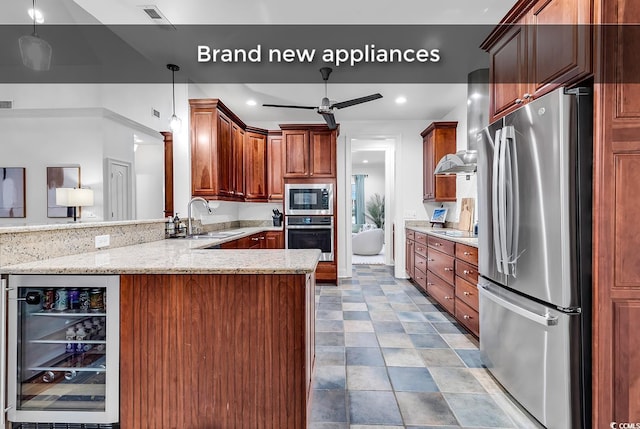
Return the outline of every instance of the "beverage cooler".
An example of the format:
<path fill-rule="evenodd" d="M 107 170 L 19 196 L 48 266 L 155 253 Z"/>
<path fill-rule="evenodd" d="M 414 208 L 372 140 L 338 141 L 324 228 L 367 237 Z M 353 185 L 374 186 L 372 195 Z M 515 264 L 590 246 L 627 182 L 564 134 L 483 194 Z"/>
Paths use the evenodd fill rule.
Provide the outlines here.
<path fill-rule="evenodd" d="M 119 409 L 119 276 L 41 275 L 12 275 L 8 277 L 7 366 L 7 419 L 14 428 L 99 428 L 118 427 Z"/>

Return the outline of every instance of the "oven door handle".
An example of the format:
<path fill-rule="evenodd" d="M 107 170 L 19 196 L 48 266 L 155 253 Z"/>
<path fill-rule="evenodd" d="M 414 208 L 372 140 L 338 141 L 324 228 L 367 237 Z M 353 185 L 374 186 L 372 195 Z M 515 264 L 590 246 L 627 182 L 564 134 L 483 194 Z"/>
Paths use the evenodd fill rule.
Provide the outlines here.
<path fill-rule="evenodd" d="M 290 226 L 288 225 L 284 227 L 287 229 L 332 229 L 334 225 L 296 225 Z"/>

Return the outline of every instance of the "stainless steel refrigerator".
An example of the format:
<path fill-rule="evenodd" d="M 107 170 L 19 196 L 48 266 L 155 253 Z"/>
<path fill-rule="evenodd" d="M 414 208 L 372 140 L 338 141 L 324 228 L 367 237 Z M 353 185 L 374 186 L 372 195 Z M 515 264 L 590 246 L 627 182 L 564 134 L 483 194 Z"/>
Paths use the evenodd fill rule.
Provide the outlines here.
<path fill-rule="evenodd" d="M 590 428 L 591 267 L 592 123 L 593 108 L 590 88 L 570 90 L 559 89 L 527 104 L 484 129 L 478 136 L 478 176 L 480 347 L 483 363 L 510 394 L 546 428 Z"/>

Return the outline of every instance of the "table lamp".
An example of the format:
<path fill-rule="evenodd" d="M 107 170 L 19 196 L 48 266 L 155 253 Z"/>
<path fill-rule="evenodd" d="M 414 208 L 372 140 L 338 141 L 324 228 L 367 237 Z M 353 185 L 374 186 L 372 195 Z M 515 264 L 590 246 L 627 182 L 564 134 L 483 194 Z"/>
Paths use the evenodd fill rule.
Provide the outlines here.
<path fill-rule="evenodd" d="M 77 220 L 77 207 L 90 206 L 94 205 L 94 197 L 93 190 L 89 189 L 75 188 L 56 188 L 56 204 L 62 206 L 73 207 L 73 218 L 75 223 Z"/>

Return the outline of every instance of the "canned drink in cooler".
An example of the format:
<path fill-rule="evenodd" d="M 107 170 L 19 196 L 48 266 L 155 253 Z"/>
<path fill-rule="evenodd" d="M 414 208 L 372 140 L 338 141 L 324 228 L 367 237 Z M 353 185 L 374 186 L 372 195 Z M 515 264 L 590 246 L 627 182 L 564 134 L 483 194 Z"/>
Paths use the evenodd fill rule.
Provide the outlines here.
<path fill-rule="evenodd" d="M 66 311 L 69 307 L 68 293 L 67 289 L 63 288 L 59 288 L 55 290 L 55 302 L 54 306 L 56 311 Z"/>
<path fill-rule="evenodd" d="M 80 290 L 79 295 L 79 308 L 82 313 L 88 313 L 90 308 L 90 293 L 88 288 L 84 288 Z"/>
<path fill-rule="evenodd" d="M 68 296 L 69 306 L 70 310 L 74 311 L 78 311 L 80 308 L 79 296 L 80 292 L 78 288 L 73 288 L 68 291 Z"/>
<path fill-rule="evenodd" d="M 103 289 L 99 288 L 95 288 L 90 290 L 90 311 L 98 313 L 104 311 L 104 293 Z"/>
<path fill-rule="evenodd" d="M 53 288 L 49 288 L 44 290 L 43 295 L 43 307 L 42 307 L 44 311 L 50 311 L 54 309 L 55 307 L 55 292 Z"/>

